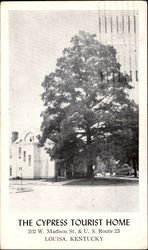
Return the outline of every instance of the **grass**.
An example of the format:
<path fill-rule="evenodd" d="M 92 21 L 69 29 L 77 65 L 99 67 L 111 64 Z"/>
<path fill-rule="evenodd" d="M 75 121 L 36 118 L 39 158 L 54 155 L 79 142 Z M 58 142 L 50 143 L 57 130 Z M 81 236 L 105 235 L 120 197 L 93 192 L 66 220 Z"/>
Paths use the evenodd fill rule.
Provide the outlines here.
<path fill-rule="evenodd" d="M 129 185 L 137 185 L 138 183 L 138 179 L 134 178 L 127 178 L 111 177 L 95 177 L 93 181 L 93 183 L 91 177 L 90 179 L 86 178 L 76 178 L 72 179 L 62 178 L 58 178 L 57 182 L 54 178 L 42 179 L 23 179 L 22 182 L 23 186 L 30 185 L 47 185 L 51 183 L 54 185 L 59 185 L 68 186 L 103 186 L 116 185 L 120 186 Z M 13 185 L 21 185 L 20 182 L 20 180 L 11 180 L 10 184 Z"/>
<path fill-rule="evenodd" d="M 93 181 L 93 183 L 91 179 L 86 179 L 70 180 L 69 182 L 67 181 L 68 182 L 62 185 L 66 185 L 92 185 L 96 186 L 97 184 L 97 186 L 101 185 L 99 186 L 105 185 L 103 186 L 112 185 L 132 185 L 130 184 L 134 185 L 138 183 L 138 180 L 133 180 L 114 178 L 110 179 L 112 178 L 105 178 L 107 177 L 103 178 L 99 177 L 100 178 L 95 178 Z"/>

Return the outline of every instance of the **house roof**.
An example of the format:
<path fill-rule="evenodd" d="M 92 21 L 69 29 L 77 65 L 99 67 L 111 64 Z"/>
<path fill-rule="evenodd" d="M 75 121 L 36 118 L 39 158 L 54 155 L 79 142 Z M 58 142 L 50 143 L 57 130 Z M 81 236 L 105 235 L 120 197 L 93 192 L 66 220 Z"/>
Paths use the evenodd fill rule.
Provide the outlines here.
<path fill-rule="evenodd" d="M 18 139 L 13 143 L 15 144 L 28 142 L 28 143 L 30 142 L 31 143 L 35 142 L 36 143 L 38 142 L 37 135 L 41 134 L 40 133 L 40 131 L 38 129 L 34 128 L 29 128 L 27 129 L 20 134 L 19 133 Z"/>
<path fill-rule="evenodd" d="M 27 129 L 18 136 L 18 139 L 12 144 L 18 144 L 22 143 L 20 144 L 29 143 L 38 143 L 38 139 L 37 136 L 41 133 L 39 129 L 33 128 L 29 128 Z M 48 147 L 49 145 L 53 144 L 53 143 L 49 138 L 46 142 L 46 146 Z"/>

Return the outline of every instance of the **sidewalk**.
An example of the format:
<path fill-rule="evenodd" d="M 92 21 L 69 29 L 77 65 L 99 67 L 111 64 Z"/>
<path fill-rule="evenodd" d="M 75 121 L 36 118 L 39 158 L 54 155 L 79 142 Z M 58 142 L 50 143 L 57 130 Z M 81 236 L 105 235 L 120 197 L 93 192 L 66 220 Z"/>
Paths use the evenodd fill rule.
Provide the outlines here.
<path fill-rule="evenodd" d="M 18 186 L 19 185 L 15 186 L 17 185 L 13 186 L 9 186 L 9 193 L 12 194 L 17 193 L 28 192 L 33 191 L 33 189 L 28 187 Z"/>
<path fill-rule="evenodd" d="M 119 184 L 113 180 L 99 180 L 94 180 L 96 181 L 92 185 L 91 180 L 86 180 L 82 182 L 81 180 L 65 182 L 64 180 L 62 184 L 48 183 L 50 185 L 40 185 L 38 182 L 38 185 L 23 185 L 22 188 L 23 188 L 22 192 L 17 193 L 15 192 L 10 194 L 10 206 L 11 212 L 36 213 L 62 212 L 127 212 L 133 212 L 138 211 L 139 200 L 139 187 L 137 182 L 129 181 L 127 185 L 124 180 L 118 180 L 123 184 Z M 34 191 L 25 192 L 25 188 L 30 188 Z M 17 188 L 17 185 L 11 185 L 16 188 Z"/>
<path fill-rule="evenodd" d="M 52 179 L 48 180 L 48 179 L 35 180 L 31 180 L 23 179 L 22 181 L 20 180 L 10 180 L 9 184 L 10 188 L 10 192 L 13 192 L 15 189 L 15 192 L 19 192 L 22 188 L 22 192 L 27 192 L 27 191 L 29 187 L 29 191 L 32 191 L 30 187 L 37 186 L 58 186 L 73 185 L 77 186 L 84 185 L 89 186 L 91 185 L 96 186 L 107 185 L 105 186 L 114 185 L 129 185 L 138 184 L 139 180 L 138 178 L 130 177 L 119 177 L 107 176 L 105 177 L 95 177 L 92 182 L 92 180 L 91 178 L 89 179 L 85 178 L 71 179 L 60 179 L 59 181 L 55 181 Z"/>

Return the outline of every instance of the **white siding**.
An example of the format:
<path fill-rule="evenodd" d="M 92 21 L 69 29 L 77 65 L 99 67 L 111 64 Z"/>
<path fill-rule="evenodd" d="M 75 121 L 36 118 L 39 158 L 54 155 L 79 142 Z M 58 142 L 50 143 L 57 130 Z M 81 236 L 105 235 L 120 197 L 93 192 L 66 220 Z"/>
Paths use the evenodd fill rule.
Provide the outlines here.
<path fill-rule="evenodd" d="M 25 138 L 21 140 L 19 139 L 11 145 L 10 150 L 10 155 L 11 155 L 10 159 L 10 163 L 11 173 L 10 178 L 22 177 L 23 178 L 31 178 L 29 179 L 36 178 L 43 178 L 54 177 L 54 161 L 51 161 L 49 155 L 45 152 L 43 148 L 37 146 L 37 142 L 34 142 L 32 139 L 30 142 L 30 137 L 22 137 Z M 30 133 L 31 137 L 34 138 L 33 133 Z M 21 154 L 20 156 L 20 152 L 19 148 L 21 148 Z M 31 161 L 30 163 L 32 164 L 29 164 L 29 159 L 29 157 Z M 29 133 L 25 134 L 28 135 L 28 134 Z"/>

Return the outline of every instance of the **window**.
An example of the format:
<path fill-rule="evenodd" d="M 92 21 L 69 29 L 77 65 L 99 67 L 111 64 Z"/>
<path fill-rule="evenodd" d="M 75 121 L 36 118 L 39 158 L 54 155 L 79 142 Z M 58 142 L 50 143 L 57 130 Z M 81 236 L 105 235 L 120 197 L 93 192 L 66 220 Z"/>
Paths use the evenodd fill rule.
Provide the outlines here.
<path fill-rule="evenodd" d="M 31 166 L 31 155 L 28 155 L 28 165 Z"/>
<path fill-rule="evenodd" d="M 128 15 L 128 33 L 130 33 L 130 17 Z"/>
<path fill-rule="evenodd" d="M 99 16 L 99 31 L 101 34 L 101 18 Z"/>
<path fill-rule="evenodd" d="M 122 22 L 123 34 L 124 32 L 124 16 L 122 16 Z"/>
<path fill-rule="evenodd" d="M 110 20 L 111 26 L 111 34 L 113 32 L 113 28 L 112 21 L 112 16 Z"/>
<path fill-rule="evenodd" d="M 134 33 L 136 33 L 136 16 L 134 16 Z"/>
<path fill-rule="evenodd" d="M 117 29 L 117 34 L 118 32 L 118 17 L 116 17 L 116 21 Z"/>
<path fill-rule="evenodd" d="M 24 151 L 23 154 L 23 161 L 26 162 L 26 151 Z"/>
<path fill-rule="evenodd" d="M 137 70 L 135 72 L 136 76 L 136 80 L 138 83 L 138 71 Z"/>
<path fill-rule="evenodd" d="M 10 176 L 12 176 L 12 167 L 10 167 Z"/>
<path fill-rule="evenodd" d="M 12 153 L 11 148 L 9 152 L 10 152 L 10 160 L 12 157 Z"/>
<path fill-rule="evenodd" d="M 107 33 L 107 20 L 105 16 L 105 33 Z"/>
<path fill-rule="evenodd" d="M 21 147 L 19 147 L 19 158 L 21 158 Z"/>

